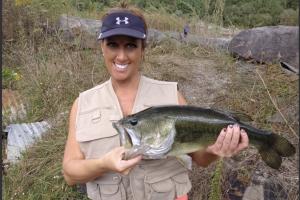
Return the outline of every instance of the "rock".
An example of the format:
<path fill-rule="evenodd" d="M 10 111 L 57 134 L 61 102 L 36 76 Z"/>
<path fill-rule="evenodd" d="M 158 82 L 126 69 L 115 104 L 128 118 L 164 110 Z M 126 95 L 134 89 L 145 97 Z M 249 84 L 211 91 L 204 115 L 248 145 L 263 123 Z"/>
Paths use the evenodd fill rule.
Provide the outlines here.
<path fill-rule="evenodd" d="M 27 149 L 28 147 L 32 146 L 34 142 L 41 138 L 42 135 L 46 134 L 49 129 L 51 126 L 48 122 L 44 121 L 40 122 L 27 123 L 17 124 L 10 124 L 5 128 L 4 132 L 7 132 L 7 157 L 6 159 L 11 163 L 17 163 L 21 157 L 23 151 Z"/>
<path fill-rule="evenodd" d="M 73 45 L 78 45 L 79 42 L 80 47 L 85 48 L 89 48 L 94 49 L 98 47 L 97 38 L 100 28 L 102 24 L 101 20 L 87 19 L 82 19 L 84 18 L 62 15 L 59 20 L 59 28 L 62 32 L 62 40 L 67 43 Z M 222 49 L 227 50 L 229 43 L 231 39 L 229 38 L 208 38 L 190 34 L 185 38 L 178 32 L 174 32 L 170 31 L 164 32 L 154 29 L 149 29 L 148 32 L 147 43 L 151 45 L 155 45 L 160 43 L 166 39 L 170 39 L 176 42 L 185 42 L 189 44 L 206 46 L 214 48 Z"/>
<path fill-rule="evenodd" d="M 243 196 L 242 200 L 264 200 L 264 189 L 262 185 L 253 185 L 255 186 L 251 186 L 247 187 L 247 188 Z"/>
<path fill-rule="evenodd" d="M 163 40 L 167 38 L 167 35 L 158 30 L 154 29 L 151 29 L 149 30 L 148 31 L 147 43 L 150 44 L 158 44 L 163 41 Z"/>
<path fill-rule="evenodd" d="M 299 35 L 299 26 L 271 26 L 269 27 L 260 27 L 242 31 L 234 37 L 229 44 L 229 52 L 236 56 L 246 59 L 252 59 L 255 61 L 262 63 L 269 63 L 284 62 L 293 67 L 294 69 L 299 70 L 299 51 L 298 47 Z"/>
<path fill-rule="evenodd" d="M 252 178 L 252 184 L 246 188 L 245 192 L 244 192 L 242 200 L 266 200 L 283 199 L 287 199 L 287 193 L 282 186 L 282 184 L 276 177 L 270 176 L 266 173 L 262 173 L 262 175 L 258 175 L 256 172 Z"/>
<path fill-rule="evenodd" d="M 213 48 L 221 50 L 226 50 L 227 52 L 229 44 L 231 40 L 231 38 L 216 38 L 202 37 L 195 35 L 190 34 L 187 38 L 184 38 L 184 41 L 190 44 L 199 45 Z"/>
<path fill-rule="evenodd" d="M 98 47 L 97 37 L 99 32 L 99 28 L 100 28 L 102 24 L 101 20 L 87 19 L 83 19 L 83 18 L 64 15 L 62 15 L 59 20 L 59 28 L 62 32 L 62 40 L 70 44 L 78 44 L 79 42 L 80 47 L 85 48 L 89 48 L 94 49 Z"/>

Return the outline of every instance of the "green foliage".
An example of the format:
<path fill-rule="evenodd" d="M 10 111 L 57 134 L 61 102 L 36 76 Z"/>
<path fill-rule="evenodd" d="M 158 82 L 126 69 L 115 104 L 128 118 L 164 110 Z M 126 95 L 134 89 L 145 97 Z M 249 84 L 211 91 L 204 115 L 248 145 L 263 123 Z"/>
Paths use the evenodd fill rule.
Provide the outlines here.
<path fill-rule="evenodd" d="M 131 0 L 130 2 L 146 10 L 153 8 L 159 9 L 163 8 L 170 14 L 175 14 L 181 17 L 195 17 L 210 21 L 211 22 L 227 26 L 233 25 L 248 28 L 260 26 L 275 25 L 279 23 L 283 24 L 287 23 L 287 25 L 291 24 L 295 25 L 296 14 L 291 11 L 286 12 L 280 17 L 281 13 L 286 9 L 292 10 L 296 13 L 298 13 L 298 1 L 294 0 L 245 0 L 185 0 L 187 1 L 179 0 L 173 0 L 172 2 L 165 0 L 155 0 L 151 1 L 139 0 Z M 289 18 L 289 16 L 293 16 L 293 20 L 284 20 L 281 18 Z"/>
<path fill-rule="evenodd" d="M 280 20 L 280 24 L 289 25 L 297 26 L 299 22 L 298 14 L 299 12 L 298 8 L 297 10 L 290 9 L 286 9 L 280 14 L 279 18 Z"/>
<path fill-rule="evenodd" d="M 285 8 L 287 9 L 291 8 L 289 9 L 297 10 L 299 7 L 299 1 L 297 0 L 286 0 L 282 2 L 285 4 Z"/>
<path fill-rule="evenodd" d="M 224 13 L 224 24 L 229 25 L 231 24 L 243 27 L 252 27 L 272 25 L 277 25 L 279 22 L 279 16 L 283 9 L 282 0 L 271 0 L 267 1 L 261 0 L 254 0 L 250 1 L 246 0 L 237 1 L 233 0 L 227 0 Z"/>
<path fill-rule="evenodd" d="M 218 200 L 222 199 L 221 184 L 222 175 L 223 161 L 222 159 L 221 159 L 217 161 L 217 163 L 215 171 L 213 173 L 213 177 L 211 181 L 211 191 L 209 196 L 209 200 Z"/>
<path fill-rule="evenodd" d="M 2 72 L 2 88 L 8 88 L 12 89 L 14 84 L 15 84 L 15 82 L 20 80 L 21 79 L 21 75 L 13 70 L 13 69 L 5 67 L 3 67 Z"/>

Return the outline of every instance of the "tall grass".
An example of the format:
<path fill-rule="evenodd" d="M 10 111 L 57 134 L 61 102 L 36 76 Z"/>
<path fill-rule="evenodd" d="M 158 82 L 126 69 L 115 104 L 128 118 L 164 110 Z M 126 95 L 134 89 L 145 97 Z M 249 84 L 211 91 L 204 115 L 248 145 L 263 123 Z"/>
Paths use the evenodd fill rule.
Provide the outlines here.
<path fill-rule="evenodd" d="M 67 134 L 68 115 L 71 105 L 80 92 L 92 87 L 107 79 L 108 75 L 102 62 L 101 53 L 97 50 L 83 50 L 71 48 L 61 43 L 58 36 L 40 39 L 40 45 L 32 45 L 29 39 L 10 46 L 4 45 L 5 52 L 3 61 L 7 64 L 15 65 L 14 60 L 9 58 L 8 53 L 19 58 L 18 63 L 18 70 L 22 74 L 22 78 L 17 84 L 16 88 L 21 94 L 25 103 L 28 116 L 23 122 L 29 122 L 45 120 L 49 121 L 53 127 L 45 137 L 26 152 L 20 162 L 16 165 L 10 166 L 5 176 L 4 182 L 5 190 L 5 199 L 81 199 L 81 195 L 77 193 L 75 188 L 72 188 L 66 185 L 61 174 L 61 166 L 64 146 Z"/>

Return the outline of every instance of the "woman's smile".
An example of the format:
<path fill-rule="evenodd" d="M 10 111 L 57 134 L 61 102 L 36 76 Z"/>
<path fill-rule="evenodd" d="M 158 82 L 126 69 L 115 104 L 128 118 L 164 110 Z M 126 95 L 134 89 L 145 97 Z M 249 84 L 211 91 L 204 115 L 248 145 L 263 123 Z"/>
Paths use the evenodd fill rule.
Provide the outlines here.
<path fill-rule="evenodd" d="M 119 64 L 115 63 L 115 66 L 117 70 L 118 71 L 122 72 L 126 70 L 128 66 L 128 64 Z"/>

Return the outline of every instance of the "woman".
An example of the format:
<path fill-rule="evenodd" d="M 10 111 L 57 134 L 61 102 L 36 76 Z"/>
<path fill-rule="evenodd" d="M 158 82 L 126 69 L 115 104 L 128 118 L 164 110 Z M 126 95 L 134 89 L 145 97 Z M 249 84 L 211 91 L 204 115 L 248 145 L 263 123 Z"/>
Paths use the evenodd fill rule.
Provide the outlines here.
<path fill-rule="evenodd" d="M 128 9 L 124 4 L 122 8 L 114 9 L 104 16 L 99 38 L 106 66 L 111 78 L 104 83 L 89 90 L 82 92 L 73 104 L 70 115 L 69 132 L 66 144 L 63 162 L 63 171 L 66 182 L 70 185 L 86 182 L 88 197 L 92 199 L 112 199 L 116 200 L 131 199 L 137 200 L 148 199 L 162 199 L 166 200 L 181 199 L 187 199 L 187 194 L 191 188 L 187 167 L 177 159 L 172 157 L 160 160 L 141 160 L 141 155 L 129 160 L 122 160 L 122 156 L 125 151 L 124 147 L 120 147 L 119 136 L 112 126 L 112 122 L 120 119 L 124 116 L 140 111 L 148 107 L 158 105 L 175 104 L 186 105 L 186 100 L 177 90 L 177 83 L 153 80 L 141 75 L 140 66 L 144 56 L 147 34 L 147 27 L 143 15 L 135 9 Z M 248 135 L 236 125 L 231 125 L 223 129 L 215 143 L 204 150 L 192 153 L 189 155 L 199 166 L 207 166 L 219 157 L 230 157 L 248 146 Z"/>

